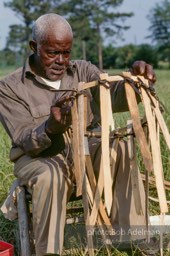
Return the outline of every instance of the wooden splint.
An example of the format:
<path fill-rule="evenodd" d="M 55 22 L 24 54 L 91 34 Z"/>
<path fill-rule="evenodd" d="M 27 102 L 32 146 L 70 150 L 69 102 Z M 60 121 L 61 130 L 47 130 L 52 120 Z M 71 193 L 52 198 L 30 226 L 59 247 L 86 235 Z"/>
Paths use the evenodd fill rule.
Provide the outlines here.
<path fill-rule="evenodd" d="M 119 76 L 108 76 L 108 74 L 102 74 L 100 80 L 88 83 L 80 84 L 77 96 L 77 102 L 82 102 L 79 104 L 75 103 L 72 113 L 73 125 L 73 152 L 76 140 L 76 155 L 78 151 L 81 159 L 74 157 L 75 173 L 77 184 L 77 195 L 82 193 L 83 199 L 83 204 L 86 215 L 85 218 L 86 226 L 94 227 L 101 224 L 109 227 L 110 234 L 115 232 L 111 227 L 109 215 L 112 207 L 114 176 L 118 142 L 120 137 L 128 136 L 128 144 L 129 156 L 131 161 L 132 177 L 132 189 L 136 190 L 134 198 L 137 212 L 141 212 L 141 205 L 140 196 L 138 192 L 138 167 L 136 161 L 136 151 L 135 140 L 138 143 L 146 172 L 145 178 L 152 174 L 156 183 L 161 214 L 165 214 L 168 210 L 164 182 L 162 162 L 160 148 L 160 139 L 158 135 L 160 128 L 167 144 L 170 150 L 170 135 L 160 110 L 157 98 L 152 95 L 148 81 L 140 76 L 133 76 L 127 72 Z M 125 89 L 131 120 L 124 129 L 115 130 L 111 107 L 110 82 L 122 81 L 124 80 Z M 100 92 L 101 129 L 101 132 L 88 132 L 84 129 L 86 121 L 86 114 L 83 121 L 83 113 L 86 113 L 84 108 L 83 99 L 83 92 L 87 89 L 95 86 L 99 86 Z M 90 156 L 88 146 L 88 136 L 92 136 L 101 137 L 101 160 L 98 181 L 96 181 Z M 149 137 L 147 138 L 141 121 L 136 98 L 136 89 L 138 90 L 145 110 L 146 120 L 149 132 Z M 87 235 L 87 239 L 89 251 L 89 255 L 95 255 L 91 247 L 93 238 Z M 148 224 L 148 202 L 146 198 L 146 218 Z M 115 137 L 111 150 L 110 147 L 110 137 Z M 149 197 L 147 190 L 145 195 Z M 104 193 L 104 198 L 101 197 Z"/>
<path fill-rule="evenodd" d="M 120 76 L 108 76 L 108 74 L 102 74 L 99 81 L 79 84 L 77 94 L 72 109 L 72 132 L 69 133 L 69 140 L 73 155 L 74 168 L 76 184 L 76 196 L 82 196 L 84 218 L 87 234 L 87 241 L 88 251 L 90 256 L 94 255 L 93 232 L 96 226 L 101 230 L 102 237 L 109 254 L 108 244 L 112 244 L 112 236 L 114 233 L 110 219 L 110 214 L 113 196 L 112 192 L 114 188 L 116 171 L 115 166 L 117 155 L 118 146 L 120 138 L 127 137 L 128 149 L 130 161 L 132 189 L 134 193 L 134 197 L 136 212 L 141 213 L 142 209 L 141 204 L 141 200 L 138 187 L 138 176 L 139 172 L 136 160 L 136 144 L 138 143 L 146 173 L 142 178 L 148 186 L 146 186 L 146 221 L 149 226 L 148 215 L 148 200 L 149 196 L 148 191 L 149 185 L 153 185 L 157 188 L 159 206 L 162 217 L 168 210 L 165 189 L 170 190 L 170 182 L 164 181 L 160 144 L 159 131 L 160 129 L 170 150 L 170 135 L 159 107 L 158 99 L 152 93 L 147 80 L 140 76 L 133 76 L 129 73 L 124 73 Z M 127 122 L 127 127 L 115 129 L 112 115 L 110 89 L 110 82 L 124 81 L 131 120 Z M 84 93 L 85 90 L 98 85 L 100 90 L 101 112 L 101 132 L 97 131 L 86 131 L 87 116 L 87 99 Z M 31 255 L 29 235 L 27 228 L 28 226 L 27 211 L 25 203 L 25 193 L 22 187 L 17 192 L 17 197 L 19 213 L 20 233 L 22 250 L 27 256 Z M 88 137 L 93 136 L 101 138 L 101 161 L 98 179 L 96 179 L 89 150 Z M 146 120 L 142 121 L 140 117 L 134 88 L 134 84 L 140 95 L 145 110 Z M 73 219 L 71 216 L 67 223 L 72 223 L 79 222 L 80 218 Z M 148 135 L 146 136 L 144 125 L 148 128 Z M 112 138 L 112 146 L 109 139 Z"/>

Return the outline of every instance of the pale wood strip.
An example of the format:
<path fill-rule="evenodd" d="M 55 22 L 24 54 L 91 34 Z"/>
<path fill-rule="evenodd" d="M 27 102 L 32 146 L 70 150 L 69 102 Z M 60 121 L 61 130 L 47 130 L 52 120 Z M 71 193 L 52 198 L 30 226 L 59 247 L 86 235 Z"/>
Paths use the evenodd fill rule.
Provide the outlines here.
<path fill-rule="evenodd" d="M 112 237 L 115 233 L 115 230 L 113 229 L 109 219 L 107 216 L 105 209 L 102 203 L 101 201 L 100 210 L 96 220 L 95 225 L 92 225 L 91 221 L 90 224 L 91 229 L 89 228 L 90 231 L 93 231 L 97 224 L 99 229 L 100 229 L 102 237 L 103 237 L 106 248 L 108 253 L 109 253 L 108 255 L 110 255 L 109 248 L 108 247 L 107 243 L 110 242 L 108 243 L 112 244 Z M 93 205 L 93 197 L 92 193 L 94 194 L 90 185 L 89 180 L 88 182 L 88 178 L 86 175 L 87 181 L 87 188 L 89 199 L 89 203 L 92 209 Z M 106 223 L 105 221 L 106 219 Z"/>
<path fill-rule="evenodd" d="M 142 214 L 142 208 L 140 192 L 139 187 L 139 176 L 138 178 L 139 173 L 139 169 L 137 164 L 136 153 L 136 148 L 134 140 L 134 136 L 132 135 L 130 135 L 127 137 L 128 141 L 128 150 L 130 161 L 131 178 L 132 190 L 133 192 L 135 205 L 136 211 L 139 215 Z M 128 120 L 127 123 L 127 133 L 131 134 L 133 129 L 132 122 L 132 120 Z"/>
<path fill-rule="evenodd" d="M 132 120 L 127 120 L 127 134 L 130 134 L 127 136 L 128 148 L 128 152 L 130 160 L 133 160 L 134 156 L 134 142 L 133 129 Z"/>
<path fill-rule="evenodd" d="M 162 114 L 158 105 L 159 105 L 157 101 L 150 93 L 151 92 L 148 92 L 152 101 L 153 102 L 155 107 L 153 109 L 155 113 L 161 129 L 164 136 L 166 142 L 169 149 L 170 151 L 170 134 L 169 132 L 166 124 Z"/>
<path fill-rule="evenodd" d="M 160 110 L 159 103 L 157 99 L 153 96 L 149 90 L 147 90 L 147 93 L 153 104 L 153 109 L 155 113 L 159 124 L 163 134 L 166 142 L 169 149 L 170 151 L 170 133 L 168 129 L 162 114 Z M 150 86 L 148 84 L 148 79 L 147 81 L 144 77 L 140 76 L 139 75 L 140 80 L 146 85 L 146 87 Z"/>
<path fill-rule="evenodd" d="M 109 241 L 110 244 L 112 244 L 112 237 L 115 233 L 115 231 L 112 227 L 110 220 L 108 217 L 104 206 L 102 200 L 100 202 L 99 211 L 99 215 L 98 213 L 96 220 L 94 221 L 94 225 L 90 220 L 90 226 L 95 228 L 96 224 L 98 224 L 98 226 L 101 231 L 102 236 L 104 240 L 108 253 L 109 251 L 107 247 L 106 240 Z M 87 181 L 87 188 L 89 199 L 89 203 L 92 209 L 94 205 L 94 201 L 93 196 L 95 192 L 95 187 L 90 184 L 90 178 L 89 181 L 87 176 L 86 175 Z M 91 164 L 91 160 L 89 157 L 91 156 L 87 156 L 85 157 L 89 160 L 87 166 L 89 167 L 89 171 L 87 172 L 93 171 L 93 168 Z M 92 182 L 93 184 L 93 180 L 96 183 L 95 177 L 93 177 Z M 89 217 L 93 217 L 93 213 L 91 211 L 91 216 Z M 91 177 L 93 176 L 91 175 L 90 175 Z"/>
<path fill-rule="evenodd" d="M 149 174 L 148 170 L 145 170 L 145 182 L 146 180 L 145 187 L 145 213 L 146 223 L 147 231 L 146 238 L 148 243 L 150 242 L 150 238 L 149 227 L 150 222 L 149 221 Z"/>
<path fill-rule="evenodd" d="M 77 101 L 78 113 L 78 123 L 79 127 L 78 131 L 79 135 L 79 143 L 80 161 L 81 175 L 82 181 L 81 179 L 82 189 L 82 198 L 84 210 L 85 222 L 87 238 L 88 251 L 90 256 L 92 256 L 94 255 L 93 236 L 91 232 L 92 226 L 90 226 L 90 217 L 89 200 L 88 195 L 92 197 L 94 195 L 90 194 L 91 190 L 90 191 L 88 180 L 85 171 L 85 152 L 84 133 L 84 95 L 79 93 Z M 78 87 L 80 91 L 82 88 L 83 83 L 79 83 L 79 85 Z"/>
<path fill-rule="evenodd" d="M 108 214 L 110 214 L 112 203 L 112 190 L 111 173 L 110 166 L 109 147 L 109 122 L 108 103 L 108 94 L 110 94 L 110 90 L 101 85 L 100 88 L 100 102 L 101 122 L 102 132 L 101 151 L 102 155 L 101 156 L 101 161 L 103 170 L 104 178 L 104 195 L 105 203 Z"/>
<path fill-rule="evenodd" d="M 83 180 L 85 173 L 85 154 L 84 131 L 84 95 L 82 94 L 81 93 L 78 97 L 78 105 L 77 103 L 78 111 L 78 118 L 79 122 L 78 123 L 79 127 L 78 132 L 79 130 L 79 146 L 80 156 L 80 160 L 81 176 Z M 82 185 L 82 182 L 81 183 Z"/>
<path fill-rule="evenodd" d="M 92 207 L 91 216 L 94 216 L 92 217 L 90 217 L 90 221 L 91 225 L 95 225 L 96 221 L 96 218 L 98 214 L 98 210 L 104 222 L 107 226 L 111 226 L 111 224 L 110 219 L 109 219 L 102 201 L 101 197 L 103 190 L 103 175 L 102 170 L 100 170 L 97 185 L 96 183 L 96 179 L 95 177 L 91 159 L 88 147 L 88 140 L 86 136 L 85 139 L 86 157 L 86 163 L 87 173 L 92 191 L 94 196 L 94 198 L 92 202 Z M 96 211 L 93 210 L 93 208 L 96 208 Z M 95 212 L 95 217 L 93 214 L 93 212 Z M 102 180 L 102 184 L 100 184 L 101 182 Z"/>
<path fill-rule="evenodd" d="M 164 180 L 164 186 L 166 190 L 170 190 L 170 181 Z M 149 181 L 150 185 L 156 186 L 155 185 L 155 178 L 153 177 L 149 177 Z M 143 174 L 141 174 L 142 180 L 145 181 L 146 179 L 145 180 L 145 175 Z"/>
<path fill-rule="evenodd" d="M 158 203 L 159 203 L 159 199 L 157 198 L 155 198 L 151 196 L 149 196 L 149 198 L 150 200 L 155 202 Z M 167 201 L 167 204 L 170 204 L 170 201 Z"/>
<path fill-rule="evenodd" d="M 113 75 L 115 76 L 108 76 L 106 80 L 109 82 L 116 82 L 125 80 L 126 79 L 122 76 L 118 75 Z M 99 86 L 100 82 L 101 81 L 94 81 L 92 82 L 84 83 L 83 88 L 84 90 L 95 86 Z M 132 76 L 128 71 L 128 78 L 130 78 L 134 81 L 139 83 L 138 78 L 137 76 Z M 127 74 L 127 72 L 121 74 L 126 76 Z M 106 79 L 101 79 L 104 80 Z M 101 75 L 103 75 L 102 73 Z"/>
<path fill-rule="evenodd" d="M 89 189 L 87 177 L 88 176 L 84 175 L 83 180 L 82 194 L 82 198 L 84 210 L 85 223 L 86 229 L 87 241 L 88 251 L 90 256 L 94 256 L 94 252 L 93 237 L 93 228 L 95 228 L 90 225 L 90 214 L 89 205 L 88 194 L 89 196 L 91 195 Z"/>
<path fill-rule="evenodd" d="M 156 129 L 155 119 L 153 116 L 153 114 L 151 108 L 151 103 L 149 98 L 146 92 L 143 88 L 141 88 L 142 98 L 145 109 L 146 116 L 148 124 L 150 141 L 151 145 L 153 161 L 153 165 L 154 169 L 153 169 L 155 177 L 157 191 L 160 204 L 160 209 L 162 213 L 164 213 L 168 212 L 168 208 L 167 204 L 165 191 L 164 184 L 163 179 L 164 181 L 163 174 L 163 170 L 161 157 L 160 153 L 159 142 L 157 138 Z"/>
<path fill-rule="evenodd" d="M 91 213 L 91 215 L 90 219 L 91 225 L 95 225 L 97 216 L 98 214 L 99 208 L 101 204 L 101 198 L 104 186 L 104 180 L 102 166 L 102 161 L 100 165 L 100 170 L 97 186 L 96 185 L 96 190 L 94 192 L 94 201 Z M 105 208 L 103 207 L 102 207 L 103 209 Z"/>
<path fill-rule="evenodd" d="M 111 161 L 110 160 L 111 170 L 112 184 L 112 188 L 115 183 L 116 171 L 116 169 L 115 168 L 117 156 L 117 151 L 119 142 L 119 138 L 115 138 L 112 143 L 112 146 L 110 151 L 110 155 Z"/>
<path fill-rule="evenodd" d="M 113 117 L 112 109 L 111 98 L 111 93 L 107 93 L 108 97 L 107 101 L 108 100 L 107 104 L 108 106 L 107 105 L 109 118 L 109 123 L 110 131 L 116 130 L 115 129 L 115 125 Z M 104 74 L 100 74 L 100 79 L 103 80 L 107 81 L 109 78 L 108 73 L 102 73 Z M 105 82 L 105 84 L 109 89 L 109 85 L 110 86 L 108 82 Z"/>
<path fill-rule="evenodd" d="M 81 174 L 80 159 L 79 139 L 79 122 L 78 115 L 77 104 L 77 100 L 75 99 L 73 103 L 73 105 L 71 109 L 72 119 L 72 129 L 73 133 L 72 138 L 72 142 L 73 156 L 74 168 L 76 183 L 76 195 L 79 196 L 82 194 L 82 178 Z"/>
<path fill-rule="evenodd" d="M 141 121 L 140 119 L 138 107 L 136 99 L 136 96 L 134 91 L 130 84 L 126 83 L 125 84 L 125 88 L 127 100 L 132 121 L 133 125 L 134 132 L 136 136 L 136 138 L 139 144 L 143 160 L 146 170 L 151 171 L 153 170 L 153 167 L 151 155 L 146 139 L 144 132 L 141 125 Z"/>
<path fill-rule="evenodd" d="M 87 96 L 84 96 L 84 133 L 86 133 L 87 125 Z"/>

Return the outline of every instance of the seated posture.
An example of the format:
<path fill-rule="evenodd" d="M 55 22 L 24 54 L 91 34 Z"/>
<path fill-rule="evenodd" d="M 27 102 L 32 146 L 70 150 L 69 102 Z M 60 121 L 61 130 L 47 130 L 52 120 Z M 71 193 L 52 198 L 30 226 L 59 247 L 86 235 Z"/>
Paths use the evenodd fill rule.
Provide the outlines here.
<path fill-rule="evenodd" d="M 70 58 L 73 39 L 73 35 L 72 30 L 68 22 L 63 17 L 52 13 L 43 15 L 36 20 L 33 26 L 32 33 L 32 39 L 29 43 L 32 53 L 27 60 L 24 66 L 20 68 L 0 81 L 0 119 L 12 142 L 12 147 L 10 153 L 10 158 L 14 163 L 14 175 L 19 178 L 22 185 L 26 185 L 32 193 L 33 217 L 33 225 L 35 240 L 36 256 L 40 256 L 50 254 L 61 254 L 63 244 L 66 213 L 66 205 L 69 197 L 72 192 L 75 181 L 74 174 L 72 170 L 72 160 L 65 142 L 64 135 L 65 131 L 71 126 L 71 106 L 66 108 L 64 103 L 68 98 L 73 88 L 77 88 L 79 82 L 87 82 L 98 80 L 102 71 L 89 62 L 82 60 L 71 61 Z M 129 162 L 125 142 L 121 141 L 119 145 L 116 167 L 117 172 L 113 206 L 112 212 L 110 217 L 113 225 L 118 228 L 137 224 L 143 225 L 145 222 L 144 213 L 137 214 L 134 205 L 133 192 L 128 180 L 130 176 L 129 169 Z M 99 96 L 99 91 L 97 86 L 87 90 L 88 98 L 88 129 L 92 130 L 100 125 Z M 119 112 L 127 110 L 127 105 L 123 83 L 115 87 L 115 90 L 111 90 L 112 106 L 113 112 Z M 131 68 L 134 75 L 138 74 L 143 75 L 153 83 L 155 82 L 155 75 L 151 66 L 142 61 L 136 61 Z M 100 153 L 95 143 L 89 141 L 94 167 L 96 171 L 99 165 Z M 141 194 L 143 190 L 141 182 Z"/>

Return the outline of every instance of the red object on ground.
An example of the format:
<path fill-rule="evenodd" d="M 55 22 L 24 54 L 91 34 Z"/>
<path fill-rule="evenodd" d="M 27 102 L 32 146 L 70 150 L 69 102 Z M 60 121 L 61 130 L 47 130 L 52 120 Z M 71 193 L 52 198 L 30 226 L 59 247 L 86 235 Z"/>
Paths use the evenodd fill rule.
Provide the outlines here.
<path fill-rule="evenodd" d="M 0 241 L 0 256 L 14 256 L 14 246 L 13 245 L 3 241 Z"/>

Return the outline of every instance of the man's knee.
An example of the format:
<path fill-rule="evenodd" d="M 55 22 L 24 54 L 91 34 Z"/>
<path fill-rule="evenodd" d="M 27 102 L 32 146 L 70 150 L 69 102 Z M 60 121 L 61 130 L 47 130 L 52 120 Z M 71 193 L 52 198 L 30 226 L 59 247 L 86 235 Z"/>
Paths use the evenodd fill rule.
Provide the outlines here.
<path fill-rule="evenodd" d="M 43 189 L 44 190 L 48 191 L 52 189 L 55 185 L 56 188 L 60 188 L 65 181 L 66 181 L 63 175 L 62 170 L 56 162 L 52 163 L 45 163 L 43 162 L 39 169 L 39 171 L 37 171 L 37 174 L 35 178 L 36 178 L 35 182 L 37 186 L 41 186 Z"/>

